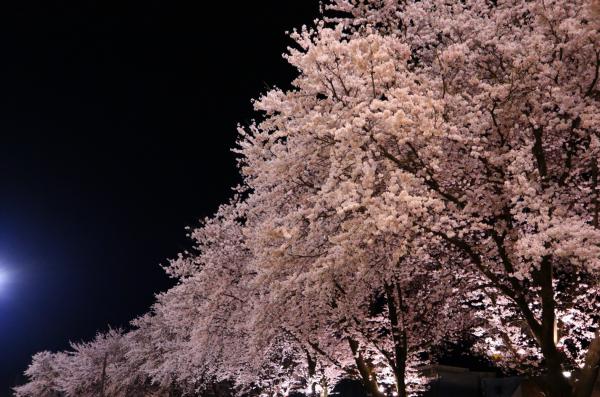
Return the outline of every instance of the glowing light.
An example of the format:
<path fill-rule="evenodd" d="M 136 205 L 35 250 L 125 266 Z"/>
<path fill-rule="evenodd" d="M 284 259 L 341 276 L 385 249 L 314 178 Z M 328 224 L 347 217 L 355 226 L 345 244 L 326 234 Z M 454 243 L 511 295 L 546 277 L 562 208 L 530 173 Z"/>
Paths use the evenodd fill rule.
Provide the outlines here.
<path fill-rule="evenodd" d="M 567 371 L 563 371 L 562 373 L 564 377 L 568 379 L 569 378 L 571 377 L 571 372 Z"/>
<path fill-rule="evenodd" d="M 8 290 L 12 288 L 12 284 L 14 283 L 15 279 L 15 272 L 4 266 L 2 267 L 3 263 L 0 263 L 0 300 L 4 300 L 7 296 Z"/>
<path fill-rule="evenodd" d="M 9 273 L 6 269 L 0 268 L 0 290 L 7 285 L 10 279 L 10 275 Z"/>

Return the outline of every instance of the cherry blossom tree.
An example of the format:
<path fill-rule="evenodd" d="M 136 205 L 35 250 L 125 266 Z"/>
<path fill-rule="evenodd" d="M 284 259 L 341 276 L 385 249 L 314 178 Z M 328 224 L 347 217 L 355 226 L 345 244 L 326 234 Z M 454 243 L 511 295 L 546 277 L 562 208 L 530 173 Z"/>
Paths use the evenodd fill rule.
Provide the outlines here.
<path fill-rule="evenodd" d="M 26 385 L 15 388 L 15 395 L 20 397 L 49 396 L 120 396 L 125 397 L 143 394 L 152 397 L 152 390 L 145 387 L 145 379 L 140 372 L 129 368 L 126 357 L 130 344 L 125 334 L 117 330 L 110 330 L 105 333 L 99 333 L 91 342 L 72 343 L 69 351 L 56 353 L 42 352 L 35 355 L 29 367 L 25 373 L 30 380 Z"/>
<path fill-rule="evenodd" d="M 66 355 L 63 353 L 52 353 L 45 350 L 34 355 L 30 364 L 25 373 L 29 380 L 27 384 L 14 388 L 15 397 L 32 397 L 36 396 L 43 397 L 57 397 L 61 395 L 61 390 L 57 381 L 60 375 L 60 369 L 63 367 L 62 362 L 66 360 Z"/>
<path fill-rule="evenodd" d="M 600 366 L 600 338 L 597 295 L 600 264 L 600 187 L 598 182 L 600 149 L 600 14 L 597 0 L 468 0 L 447 3 L 432 0 L 330 0 L 320 21 L 290 34 L 294 43 L 284 58 L 299 71 L 291 90 L 271 89 L 253 103 L 261 119 L 239 130 L 240 169 L 244 180 L 236 198 L 189 233 L 195 245 L 165 268 L 179 283 L 160 295 L 149 313 L 135 320 L 131 332 L 100 335 L 91 344 L 73 344 L 73 352 L 37 354 L 27 372 L 31 382 L 16 389 L 19 396 L 58 392 L 70 395 L 124 395 L 137 386 L 149 393 L 192 395 L 229 381 L 238 393 L 286 393 L 299 386 L 324 397 L 338 379 L 348 376 L 360 379 L 369 395 L 376 397 L 394 391 L 401 396 L 417 393 L 424 382 L 416 371 L 430 347 L 468 329 L 479 338 L 475 346 L 503 366 L 524 373 L 540 375 L 545 393 L 551 397 L 590 397 Z"/>
<path fill-rule="evenodd" d="M 353 135 L 352 126 L 344 125 L 380 95 L 372 90 L 382 77 L 368 72 L 369 65 L 373 65 L 372 48 L 378 48 L 376 69 L 392 73 L 408 59 L 409 49 L 397 40 L 374 33 L 345 40 L 342 24 L 331 30 L 322 24 L 314 31 L 306 31 L 293 35 L 302 49 L 291 50 L 288 60 L 300 70 L 301 75 L 295 82 L 298 89 L 287 93 L 277 90 L 271 91 L 256 103 L 257 109 L 266 112 L 265 120 L 241 131 L 243 139 L 240 143 L 244 176 L 252 192 L 247 202 L 250 213 L 246 227 L 256 266 L 278 305 L 282 308 L 276 315 L 279 319 L 290 317 L 290 329 L 300 329 L 307 338 L 317 330 L 338 329 L 347 341 L 366 390 L 373 395 L 380 395 L 376 371 L 379 366 L 387 369 L 399 394 L 404 395 L 407 360 L 415 357 L 423 341 L 433 342 L 440 339 L 442 332 L 464 322 L 461 315 L 446 324 L 439 315 L 436 322 L 427 324 L 423 312 L 434 317 L 447 302 L 448 291 L 441 287 L 453 275 L 442 268 L 428 272 L 428 277 L 419 277 L 418 272 L 435 265 L 434 259 L 417 249 L 406 233 L 412 232 L 402 224 L 410 219 L 398 219 L 398 186 L 391 192 L 385 190 L 385 180 L 398 178 L 379 166 L 378 159 L 364 150 L 370 136 L 363 134 L 364 122 L 356 120 L 359 135 Z M 384 317 L 375 322 L 369 311 L 370 301 L 380 293 L 387 305 Z M 414 85 L 406 68 L 405 73 L 383 77 L 390 82 L 397 78 Z M 373 337 L 383 329 L 388 329 L 383 341 Z M 418 292 L 413 284 L 433 285 Z M 416 98 L 424 104 L 430 100 L 424 95 Z M 289 311 L 289 302 L 298 311 Z M 333 135 L 339 132 L 340 143 Z M 440 304 L 436 311 L 432 302 Z"/>
<path fill-rule="evenodd" d="M 173 316 L 173 306 L 177 305 L 194 312 L 183 316 L 179 314 L 174 315 L 178 319 L 185 317 L 193 319 L 190 329 L 185 334 L 189 336 L 181 345 L 189 364 L 183 367 L 199 366 L 197 373 L 188 377 L 196 379 L 197 391 L 220 382 L 230 382 L 239 393 L 252 393 L 264 391 L 288 391 L 295 387 L 308 386 L 315 374 L 316 358 L 295 338 L 276 323 L 266 324 L 269 335 L 259 347 L 252 342 L 259 339 L 254 335 L 267 330 L 255 328 L 254 316 L 264 308 L 255 280 L 257 273 L 251 260 L 251 252 L 246 245 L 243 226 L 246 216 L 246 204 L 235 199 L 231 204 L 222 206 L 214 217 L 206 219 L 201 226 L 191 231 L 190 236 L 195 243 L 193 250 L 186 252 L 170 263 L 167 272 L 180 279 L 180 285 L 174 288 L 186 288 L 194 298 L 194 303 L 178 298 L 164 307 Z M 177 322 L 174 318 L 169 324 Z"/>
<path fill-rule="evenodd" d="M 424 258 L 433 251 L 444 268 L 470 271 L 484 278 L 486 287 L 505 299 L 499 303 L 523 320 L 522 335 L 528 335 L 540 351 L 540 363 L 548 374 L 545 389 L 550 396 L 588 396 L 597 378 L 600 339 L 596 336 L 576 353 L 584 368 L 573 368 L 573 360 L 560 350 L 553 335 L 573 331 L 572 327 L 556 330 L 561 309 L 556 287 L 559 275 L 576 271 L 596 274 L 600 260 L 598 160 L 600 37 L 593 5 L 583 1 L 469 1 L 447 4 L 431 1 L 384 1 L 356 2 L 339 0 L 332 4 L 336 18 L 293 34 L 297 44 L 286 57 L 300 72 L 291 91 L 271 90 L 256 102 L 256 109 L 265 113 L 264 119 L 242 132 L 243 172 L 250 187 L 260 197 L 257 212 L 265 212 L 254 244 L 261 262 L 270 269 L 295 257 L 307 257 L 316 274 L 336 264 L 347 266 L 354 259 L 345 255 L 348 246 L 365 253 L 376 240 L 397 239 L 386 258 L 387 267 L 408 255 Z M 571 380 L 562 374 L 573 369 Z M 597 323 L 585 326 L 596 331 Z"/>

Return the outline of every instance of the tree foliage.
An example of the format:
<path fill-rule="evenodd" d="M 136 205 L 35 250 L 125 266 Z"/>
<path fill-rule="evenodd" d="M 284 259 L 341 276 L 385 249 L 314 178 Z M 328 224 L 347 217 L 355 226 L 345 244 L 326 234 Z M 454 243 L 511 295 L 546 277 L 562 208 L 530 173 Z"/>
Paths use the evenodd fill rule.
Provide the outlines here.
<path fill-rule="evenodd" d="M 88 344 L 76 344 L 71 353 L 38 353 L 26 373 L 31 382 L 17 389 L 17 395 L 84 395 L 82 389 L 118 396 L 142 387 L 145 393 L 177 393 L 191 396 L 230 381 L 237 394 L 286 393 L 300 389 L 325 396 L 339 378 L 359 378 L 370 396 L 417 394 L 426 384 L 417 367 L 433 358 L 427 354 L 435 344 L 469 333 L 477 338 L 475 347 L 503 367 L 528 375 L 542 375 L 542 387 L 549 397 L 589 397 L 597 378 L 600 356 L 598 273 L 600 266 L 600 187 L 598 183 L 600 148 L 600 23 L 598 2 L 553 0 L 373 1 L 334 0 L 326 4 L 322 19 L 289 35 L 294 43 L 284 57 L 299 72 L 291 90 L 272 89 L 253 102 L 260 119 L 239 129 L 238 156 L 244 182 L 235 199 L 190 233 L 196 246 L 172 261 L 166 270 L 180 283 L 160 296 L 150 313 L 134 321 L 130 333 L 109 333 Z"/>

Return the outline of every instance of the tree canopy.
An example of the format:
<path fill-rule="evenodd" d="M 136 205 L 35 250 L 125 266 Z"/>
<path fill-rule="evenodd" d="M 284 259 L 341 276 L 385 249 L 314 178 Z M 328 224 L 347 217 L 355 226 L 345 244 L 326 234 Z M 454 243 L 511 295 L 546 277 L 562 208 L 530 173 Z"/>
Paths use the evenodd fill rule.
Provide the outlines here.
<path fill-rule="evenodd" d="M 27 371 L 30 382 L 16 389 L 17 396 L 178 394 L 217 393 L 224 384 L 240 395 L 289 393 L 294 390 L 324 397 L 341 378 L 359 378 L 369 396 L 417 395 L 428 385 L 418 366 L 436 359 L 432 347 L 470 335 L 476 339 L 475 349 L 501 366 L 524 375 L 539 376 L 541 387 L 549 397 L 589 397 L 597 380 L 600 357 L 598 274 L 600 267 L 600 193 L 598 164 L 600 155 L 600 7 L 597 1 L 532 0 L 396 1 L 333 0 L 324 5 L 322 19 L 289 34 L 294 43 L 283 57 L 299 71 L 290 90 L 271 89 L 254 102 L 258 120 L 240 128 L 237 152 L 244 183 L 235 189 L 236 197 L 189 234 L 195 245 L 165 268 L 180 283 L 160 296 L 150 312 L 134 321 L 128 333 L 112 331 L 64 353 L 37 353 Z"/>

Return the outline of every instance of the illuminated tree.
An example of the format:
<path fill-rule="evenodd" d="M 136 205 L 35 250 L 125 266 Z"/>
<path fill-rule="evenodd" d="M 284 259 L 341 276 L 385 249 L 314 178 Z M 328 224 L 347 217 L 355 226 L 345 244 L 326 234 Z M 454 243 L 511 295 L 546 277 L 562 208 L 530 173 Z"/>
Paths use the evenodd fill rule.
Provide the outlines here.
<path fill-rule="evenodd" d="M 413 221 L 400 211 L 404 198 L 400 193 L 398 174 L 377 151 L 370 152 L 372 139 L 366 131 L 367 122 L 357 116 L 362 111 L 373 113 L 372 104 L 384 104 L 376 87 L 394 84 L 414 86 L 410 72 L 405 68 L 410 49 L 395 38 L 371 33 L 350 38 L 345 35 L 342 24 L 333 29 L 320 25 L 317 29 L 293 35 L 302 50 L 291 50 L 288 60 L 300 70 L 300 76 L 294 83 L 298 89 L 285 93 L 275 89 L 256 102 L 256 108 L 266 113 L 265 120 L 242 131 L 239 153 L 243 155 L 242 170 L 251 193 L 247 201 L 249 215 L 246 225 L 247 246 L 253 250 L 253 259 L 274 304 L 279 309 L 273 317 L 309 338 L 320 330 L 330 330 L 328 339 L 345 339 L 351 350 L 334 349 L 357 359 L 355 365 L 368 392 L 377 396 L 380 380 L 394 385 L 400 395 L 405 395 L 407 367 L 414 373 L 417 353 L 429 344 L 439 341 L 445 333 L 464 324 L 468 316 L 456 315 L 449 321 L 444 321 L 450 313 L 448 296 L 459 283 L 455 276 L 459 273 L 446 271 L 429 253 L 415 243 L 424 239 L 405 226 Z M 376 320 L 370 311 L 372 300 L 380 296 L 387 306 Z M 424 94 L 410 98 L 425 110 L 432 100 Z M 408 93 L 398 87 L 388 92 L 408 99 Z M 429 128 L 425 121 L 416 128 Z M 436 320 L 426 322 L 428 315 Z"/>
<path fill-rule="evenodd" d="M 519 335 L 535 344 L 540 353 L 539 363 L 547 374 L 546 392 L 552 396 L 588 396 L 596 380 L 600 353 L 597 324 L 579 324 L 586 332 L 563 326 L 557 315 L 568 308 L 556 294 L 560 274 L 596 273 L 600 264 L 598 161 L 600 120 L 598 80 L 600 57 L 598 20 L 584 1 L 470 1 L 442 4 L 432 1 L 404 2 L 386 1 L 356 2 L 339 0 L 331 7 L 339 12 L 333 22 L 292 34 L 297 43 L 286 59 L 300 71 L 291 91 L 271 90 L 256 102 L 256 109 L 265 113 L 264 120 L 248 128 L 240 145 L 246 182 L 260 198 L 258 211 L 264 212 L 255 245 L 260 262 L 275 269 L 295 257 L 305 257 L 312 274 L 324 273 L 333 267 L 371 266 L 375 263 L 346 253 L 368 252 L 370 244 L 392 240 L 390 251 L 376 247 L 388 269 L 407 256 L 427 259 L 434 251 L 444 270 L 468 271 L 484 280 L 479 286 L 487 295 L 503 297 L 487 301 L 493 310 L 504 308 L 523 322 Z M 553 335 L 575 332 L 589 340 L 569 354 L 561 350 Z M 572 370 L 570 380 L 562 374 Z"/>
<path fill-rule="evenodd" d="M 191 297 L 183 300 L 180 295 L 167 302 L 162 299 L 166 316 L 173 316 L 166 324 L 175 324 L 184 318 L 190 329 L 183 332 L 175 331 L 176 336 L 188 335 L 177 344 L 186 362 L 176 371 L 178 383 L 183 380 L 181 374 L 186 374 L 186 382 L 194 381 L 197 391 L 222 382 L 227 382 L 233 385 L 239 393 L 287 391 L 314 383 L 317 361 L 315 355 L 295 337 L 274 322 L 258 329 L 254 318 L 264 307 L 262 297 L 257 287 L 257 273 L 251 260 L 251 252 L 246 245 L 243 226 L 246 206 L 241 202 L 235 202 L 221 207 L 214 217 L 206 219 L 201 226 L 191 231 L 190 236 L 195 243 L 193 250 L 185 253 L 170 263 L 167 272 L 180 279 L 180 284 L 172 290 L 186 289 Z M 255 343 L 262 332 L 270 334 L 260 346 Z M 177 307 L 189 313 L 173 313 Z M 141 336 L 148 334 L 140 327 Z M 171 370 L 177 365 L 165 365 Z M 154 338 L 160 345 L 162 338 Z M 192 373 L 188 368 L 196 368 Z M 149 318 L 150 324 L 155 320 Z"/>
<path fill-rule="evenodd" d="M 65 360 L 66 356 L 62 353 L 52 353 L 47 351 L 43 351 L 35 354 L 32 358 L 32 361 L 25 373 L 29 380 L 27 384 L 15 388 L 15 397 L 57 397 L 61 395 L 59 386 L 57 380 L 60 374 L 61 362 Z"/>
<path fill-rule="evenodd" d="M 467 328 L 479 338 L 475 346 L 500 364 L 523 373 L 544 374 L 544 390 L 550 397 L 589 397 L 597 378 L 600 359 L 597 276 L 600 265 L 600 187 L 598 183 L 600 150 L 600 21 L 597 1 L 522 0 L 441 2 L 432 0 L 331 0 L 321 21 L 291 34 L 294 44 L 284 58 L 299 71 L 291 90 L 272 89 L 254 103 L 261 120 L 241 128 L 238 152 L 244 184 L 239 197 L 191 232 L 195 247 L 168 265 L 167 271 L 180 282 L 158 298 L 150 313 L 134 321 L 135 329 L 127 335 L 127 348 L 107 355 L 111 338 L 98 338 L 93 345 L 76 345 L 74 354 L 36 357 L 30 371 L 30 383 L 17 390 L 65 388 L 54 376 L 71 378 L 67 384 L 102 392 L 114 366 L 136 385 L 146 379 L 159 389 L 194 394 L 218 382 L 234 382 L 238 392 L 287 392 L 299 385 L 322 396 L 342 376 L 360 377 L 367 392 L 374 397 L 393 389 L 401 396 L 416 392 L 423 383 L 416 371 L 423 353 L 442 340 L 457 337 Z M 80 360 L 75 369 L 62 369 L 63 360 Z M 105 359 L 106 379 L 96 368 Z"/>
<path fill-rule="evenodd" d="M 125 397 L 141 395 L 152 396 L 153 389 L 147 387 L 145 380 L 141 373 L 128 367 L 128 362 L 126 358 L 130 343 L 127 336 L 116 330 L 111 330 L 106 333 L 99 333 L 93 341 L 82 343 L 72 343 L 70 351 L 57 353 L 43 352 L 34 355 L 32 362 L 25 373 L 30 380 L 27 384 L 15 388 L 15 396 L 22 397 L 88 396 Z"/>

